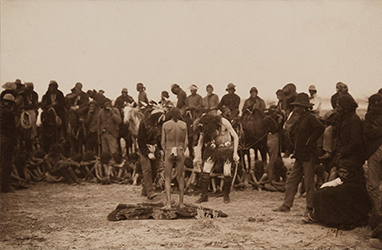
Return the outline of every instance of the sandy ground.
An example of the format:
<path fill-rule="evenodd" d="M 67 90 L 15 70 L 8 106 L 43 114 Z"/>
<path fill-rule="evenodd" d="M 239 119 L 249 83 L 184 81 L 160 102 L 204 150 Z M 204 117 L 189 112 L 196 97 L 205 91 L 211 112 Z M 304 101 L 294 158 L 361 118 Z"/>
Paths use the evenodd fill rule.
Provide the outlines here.
<path fill-rule="evenodd" d="M 302 217 L 305 207 L 305 198 L 297 198 L 290 213 L 272 213 L 272 209 L 282 204 L 283 194 L 256 190 L 232 191 L 230 204 L 224 204 L 222 198 L 211 197 L 203 206 L 223 211 L 228 214 L 228 218 L 220 218 L 212 219 L 208 218 L 185 220 L 128 220 L 113 222 L 107 221 L 107 216 L 120 203 L 135 203 L 148 201 L 145 197 L 140 196 L 141 187 L 115 184 L 105 185 L 87 183 L 82 186 L 69 186 L 63 183 L 53 184 L 43 182 L 33 185 L 28 189 L 1 195 L 0 249 L 220 249 L 224 248 L 229 249 L 370 249 L 369 239 L 372 232 L 369 227 L 363 227 L 348 231 L 343 231 L 312 224 L 303 224 Z M 185 196 L 186 203 L 193 203 L 199 198 L 196 196 Z M 163 192 L 154 201 L 166 200 Z M 174 194 L 172 198 L 177 201 L 178 196 Z"/>

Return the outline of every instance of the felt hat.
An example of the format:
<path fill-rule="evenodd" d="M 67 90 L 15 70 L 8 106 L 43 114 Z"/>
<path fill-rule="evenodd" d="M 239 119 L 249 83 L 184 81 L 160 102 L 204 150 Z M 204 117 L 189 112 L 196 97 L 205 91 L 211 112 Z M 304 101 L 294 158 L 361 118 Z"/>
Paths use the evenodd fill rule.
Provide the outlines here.
<path fill-rule="evenodd" d="M 15 102 L 15 99 L 13 95 L 8 93 L 4 95 L 3 100 L 12 101 L 10 102 Z"/>
<path fill-rule="evenodd" d="M 213 90 L 214 90 L 213 86 L 210 84 L 209 83 L 206 87 L 206 89 L 211 88 Z"/>
<path fill-rule="evenodd" d="M 127 94 L 128 92 L 127 88 L 123 88 L 121 92 L 122 93 L 126 92 Z"/>
<path fill-rule="evenodd" d="M 301 92 L 303 93 L 298 93 L 294 102 L 293 102 L 290 104 L 296 106 L 300 106 L 304 107 L 309 108 L 313 107 L 314 104 L 311 104 L 309 101 L 309 96 L 305 93 Z"/>
<path fill-rule="evenodd" d="M 308 90 L 317 91 L 316 87 L 314 86 L 316 85 L 310 85 L 308 89 Z"/>
<path fill-rule="evenodd" d="M 229 83 L 227 86 L 226 91 L 230 90 L 231 89 L 235 89 L 236 87 L 236 85 L 232 83 Z"/>
<path fill-rule="evenodd" d="M 6 83 L 2 85 L 2 89 L 3 88 L 7 90 L 15 90 L 17 87 L 15 82 L 6 82 Z"/>
<path fill-rule="evenodd" d="M 161 94 L 162 97 L 169 98 L 169 93 L 166 91 L 162 91 Z"/>
<path fill-rule="evenodd" d="M 252 87 L 250 90 L 250 93 L 254 92 L 258 93 L 258 89 L 256 87 Z"/>
<path fill-rule="evenodd" d="M 358 106 L 358 105 L 353 98 L 353 97 L 347 94 L 343 94 L 345 95 L 340 96 L 337 101 L 337 105 L 338 105 L 342 108 L 346 110 L 355 110 Z"/>
<path fill-rule="evenodd" d="M 286 99 L 288 99 L 297 94 L 296 90 L 296 86 L 292 83 L 289 83 L 285 85 L 282 89 L 283 95 L 284 95 Z"/>

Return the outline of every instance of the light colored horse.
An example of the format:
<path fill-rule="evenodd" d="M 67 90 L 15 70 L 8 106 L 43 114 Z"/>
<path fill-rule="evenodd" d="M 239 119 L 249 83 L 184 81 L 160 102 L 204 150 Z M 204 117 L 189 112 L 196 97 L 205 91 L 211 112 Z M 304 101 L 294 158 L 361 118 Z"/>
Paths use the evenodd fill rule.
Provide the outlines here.
<path fill-rule="evenodd" d="M 137 140 L 138 135 L 138 131 L 141 120 L 143 120 L 144 116 L 141 110 L 137 107 L 133 107 L 129 105 L 128 105 L 124 107 L 124 118 L 123 122 L 125 126 L 128 126 L 128 136 L 130 136 L 132 143 L 131 152 L 126 148 L 126 153 L 132 153 L 136 152 L 138 147 Z"/>

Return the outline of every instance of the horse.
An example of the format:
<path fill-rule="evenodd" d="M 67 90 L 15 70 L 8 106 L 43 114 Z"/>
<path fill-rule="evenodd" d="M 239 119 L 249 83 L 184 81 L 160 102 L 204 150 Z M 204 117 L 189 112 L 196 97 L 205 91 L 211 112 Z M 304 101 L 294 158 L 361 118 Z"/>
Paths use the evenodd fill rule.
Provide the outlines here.
<path fill-rule="evenodd" d="M 248 164 L 247 168 L 248 170 L 251 163 L 251 158 L 249 152 L 250 149 L 253 149 L 255 153 L 255 160 L 258 160 L 258 150 L 260 153 L 262 162 L 266 165 L 267 161 L 267 135 L 262 127 L 263 116 L 255 112 L 254 113 L 248 114 L 240 118 L 240 131 L 238 132 L 239 138 L 239 148 L 241 155 L 242 160 L 248 156 Z"/>
<path fill-rule="evenodd" d="M 140 108 L 131 106 L 130 105 L 126 105 L 123 110 L 124 117 L 123 120 L 123 130 L 125 130 L 123 134 L 123 138 L 126 144 L 126 153 L 128 154 L 132 153 L 136 153 L 138 148 L 137 138 L 138 136 L 138 131 L 140 122 L 143 120 L 144 116 L 142 111 Z"/>
<path fill-rule="evenodd" d="M 78 153 L 82 153 L 84 144 L 85 146 L 86 130 L 85 125 L 83 120 L 81 120 L 78 114 L 73 110 L 69 110 L 67 114 L 67 139 L 69 140 L 70 146 L 70 154 L 73 155 Z"/>

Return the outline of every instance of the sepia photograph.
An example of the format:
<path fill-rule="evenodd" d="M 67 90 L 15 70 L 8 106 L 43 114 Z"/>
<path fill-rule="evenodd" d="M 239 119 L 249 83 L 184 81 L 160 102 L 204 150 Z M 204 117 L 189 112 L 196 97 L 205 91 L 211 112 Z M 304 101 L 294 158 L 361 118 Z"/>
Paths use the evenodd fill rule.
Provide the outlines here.
<path fill-rule="evenodd" d="M 0 59 L 0 249 L 100 249 L 382 249 L 382 1 L 372 0 L 113 0 L 0 0 Z"/>

